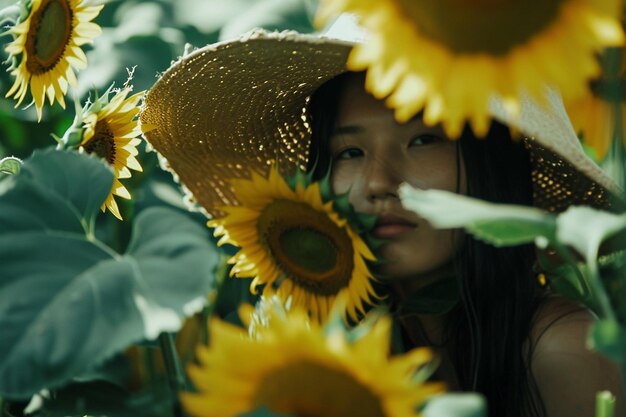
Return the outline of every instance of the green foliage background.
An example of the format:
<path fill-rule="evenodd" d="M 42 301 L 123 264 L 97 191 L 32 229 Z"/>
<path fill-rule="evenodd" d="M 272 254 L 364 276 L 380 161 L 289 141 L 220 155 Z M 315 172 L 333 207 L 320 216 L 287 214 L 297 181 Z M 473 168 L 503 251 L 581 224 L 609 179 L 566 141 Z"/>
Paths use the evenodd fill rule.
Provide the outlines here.
<path fill-rule="evenodd" d="M 95 21 L 104 32 L 84 48 L 90 65 L 78 74 L 79 86 L 76 92 L 70 91 L 65 111 L 58 105 L 44 107 L 42 123 L 37 123 L 35 108 L 14 108 L 15 101 L 3 98 L 15 80 L 5 71 L 0 72 L 0 159 L 11 156 L 26 160 L 21 173 L 13 177 L 0 172 L 0 276 L 0 327 L 13 330 L 0 344 L 5 360 L 0 360 L 0 371 L 5 378 L 0 383 L 0 416 L 22 415 L 32 395 L 44 387 L 52 388 L 38 396 L 39 406 L 28 410 L 38 416 L 70 415 L 166 416 L 183 414 L 175 395 L 178 390 L 189 388 L 184 377 L 175 385 L 165 374 L 184 374 L 181 367 L 193 356 L 193 346 L 206 337 L 205 318 L 211 312 L 236 322 L 236 304 L 250 297 L 246 282 L 235 280 L 222 281 L 224 256 L 213 244 L 203 215 L 186 210 L 178 184 L 158 166 L 156 155 L 141 145 L 138 157 L 144 171 L 122 181 L 132 194 L 132 200 L 117 199 L 124 221 L 99 211 L 99 203 L 110 187 L 112 176 L 99 160 L 50 149 L 57 145 L 51 134 L 62 136 L 74 118 L 72 94 L 78 94 L 83 104 L 96 91 L 101 94 L 113 83 L 121 87 L 132 72 L 134 92 L 147 90 L 185 50 L 236 36 L 255 27 L 311 32 L 314 0 L 109 0 Z M 147 333 L 147 318 L 156 316 L 138 310 L 131 297 L 140 293 L 152 308 L 169 309 L 184 318 L 183 305 L 195 296 L 211 297 L 219 285 L 219 297 L 201 312 L 190 319 L 178 336 L 168 333 L 166 319 L 151 324 L 163 334 L 157 339 Z M 22 322 L 2 323 L 2 319 L 13 320 L 15 315 L 2 313 L 2 305 L 14 306 L 12 297 L 21 297 L 28 313 Z M 168 363 L 166 351 L 177 348 L 181 363 Z M 85 194 L 73 194 L 61 185 L 70 184 Z M 0 0 L 0 9 L 15 4 L 16 0 Z M 46 328 L 46 337 L 35 333 Z"/>

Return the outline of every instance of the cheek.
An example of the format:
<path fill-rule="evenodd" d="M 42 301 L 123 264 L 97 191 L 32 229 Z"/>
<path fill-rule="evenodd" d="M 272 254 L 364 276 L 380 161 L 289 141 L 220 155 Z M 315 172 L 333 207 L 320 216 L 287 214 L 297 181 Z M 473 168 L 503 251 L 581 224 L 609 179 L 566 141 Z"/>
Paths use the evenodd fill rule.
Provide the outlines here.
<path fill-rule="evenodd" d="M 435 149 L 430 152 L 414 156 L 406 175 L 406 181 L 411 185 L 424 189 L 436 189 L 455 192 L 465 193 L 465 180 L 464 169 L 461 159 L 459 162 L 460 171 L 457 168 L 456 148 L 454 144 L 448 144 Z M 456 175 L 458 170 L 460 175 Z"/>
<path fill-rule="evenodd" d="M 357 181 L 360 176 L 358 168 L 355 163 L 344 162 L 332 167 L 330 180 L 333 191 L 337 195 L 346 193 L 354 190 Z"/>

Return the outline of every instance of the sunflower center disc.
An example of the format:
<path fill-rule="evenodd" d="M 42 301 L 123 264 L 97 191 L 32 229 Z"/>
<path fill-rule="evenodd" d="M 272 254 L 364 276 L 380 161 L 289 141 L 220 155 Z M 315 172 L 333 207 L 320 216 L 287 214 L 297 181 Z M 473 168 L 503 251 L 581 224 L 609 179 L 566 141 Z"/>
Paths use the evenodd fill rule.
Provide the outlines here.
<path fill-rule="evenodd" d="M 105 160 L 111 165 L 113 165 L 115 160 L 116 151 L 114 135 L 108 124 L 105 120 L 101 120 L 96 123 L 94 131 L 94 136 L 87 142 L 83 146 L 86 152 L 90 154 L 94 153 Z"/>
<path fill-rule="evenodd" d="M 257 223 L 258 233 L 261 241 L 271 254 L 274 261 L 286 277 L 292 280 L 301 287 L 311 292 L 322 295 L 333 295 L 348 285 L 352 276 L 354 265 L 354 250 L 352 242 L 345 229 L 339 226 L 324 212 L 319 211 L 305 203 L 280 199 L 273 201 L 262 210 Z"/>
<path fill-rule="evenodd" d="M 566 0 L 441 0 L 437 1 L 427 0 L 397 0 L 399 12 L 418 24 L 419 32 L 431 40 L 444 45 L 455 53 L 485 53 L 493 55 L 504 55 L 517 45 L 525 43 L 531 38 L 545 29 L 556 20 L 562 5 Z"/>
<path fill-rule="evenodd" d="M 298 363 L 293 363 L 269 373 L 260 384 L 253 401 L 256 407 L 267 406 L 270 410 L 300 417 L 344 417 L 348 416 L 371 417 L 385 417 L 382 407 L 380 398 L 369 389 L 345 371 L 328 367 L 314 362 L 303 361 Z M 312 385 L 311 381 L 320 381 Z"/>
<path fill-rule="evenodd" d="M 66 0 L 44 0 L 38 11 L 33 14 L 32 18 L 31 27 L 28 33 L 26 42 L 27 62 L 30 71 L 35 74 L 40 74 L 46 72 L 55 66 L 62 57 L 71 37 L 73 17 L 71 9 Z"/>
<path fill-rule="evenodd" d="M 335 267 L 337 260 L 336 250 L 331 239 L 327 236 L 315 230 L 299 227 L 284 231 L 280 236 L 279 241 L 282 249 L 287 256 L 303 268 L 310 271 L 320 273 L 326 272 Z"/>

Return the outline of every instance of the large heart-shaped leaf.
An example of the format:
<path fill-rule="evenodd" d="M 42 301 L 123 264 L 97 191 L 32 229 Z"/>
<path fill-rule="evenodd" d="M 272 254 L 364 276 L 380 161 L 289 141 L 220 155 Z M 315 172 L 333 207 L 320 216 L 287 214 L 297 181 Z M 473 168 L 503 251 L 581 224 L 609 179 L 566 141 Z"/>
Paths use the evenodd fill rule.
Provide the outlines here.
<path fill-rule="evenodd" d="M 20 174 L 7 178 L 0 188 L 0 355 L 0 395 L 13 398 L 27 397 L 45 387 L 55 387 L 90 369 L 132 343 L 157 337 L 162 331 L 178 331 L 182 318 L 201 308 L 211 287 L 213 270 L 217 262 L 217 255 L 205 228 L 179 212 L 165 208 L 148 208 L 136 218 L 132 239 L 125 254 L 116 253 L 93 235 L 91 225 L 111 187 L 113 174 L 100 160 L 72 152 L 43 150 L 26 160 Z"/>

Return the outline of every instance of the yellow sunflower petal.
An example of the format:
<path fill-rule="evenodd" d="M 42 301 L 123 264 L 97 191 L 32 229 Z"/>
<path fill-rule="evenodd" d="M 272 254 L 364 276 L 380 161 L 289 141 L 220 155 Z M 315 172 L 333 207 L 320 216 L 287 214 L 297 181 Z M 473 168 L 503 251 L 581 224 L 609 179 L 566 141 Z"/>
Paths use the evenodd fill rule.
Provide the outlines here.
<path fill-rule="evenodd" d="M 616 0 L 547 0 L 540 4 L 517 0 L 506 2 L 462 2 L 447 0 L 433 2 L 425 0 L 321 0 L 316 19 L 317 24 L 322 24 L 332 17 L 345 12 L 355 14 L 370 36 L 368 42 L 354 47 L 347 62 L 350 70 L 367 70 L 366 89 L 395 109 L 396 120 L 404 122 L 424 110 L 424 121 L 429 125 L 441 123 L 450 138 L 458 137 L 467 121 L 478 136 L 486 134 L 490 121 L 487 105 L 493 95 L 503 98 L 509 108 L 520 108 L 520 93 L 527 92 L 539 102 L 546 85 L 556 87 L 567 101 L 579 98 L 585 93 L 588 81 L 599 73 L 595 55 L 607 47 L 624 45 L 624 34 L 620 22 L 621 2 Z"/>
<path fill-rule="evenodd" d="M 266 284 L 264 295 L 271 294 L 274 286 L 278 286 L 277 293 L 285 303 L 289 298 L 294 306 L 303 306 L 315 319 L 324 320 L 328 314 L 331 302 L 337 294 L 344 293 L 350 298 L 346 308 L 346 315 L 355 319 L 376 296 L 370 281 L 374 279 L 364 260 L 374 261 L 375 257 L 359 236 L 351 230 L 347 221 L 334 212 L 332 202 L 323 202 L 318 183 L 307 185 L 300 183 L 292 189 L 274 166 L 266 179 L 254 172 L 249 180 L 239 178 L 230 182 L 241 205 L 220 207 L 226 216 L 211 220 L 208 225 L 215 228 L 214 235 L 221 238 L 218 244 L 228 243 L 239 247 L 239 253 L 232 258 L 231 276 L 242 278 L 252 277 L 251 291 L 255 293 L 258 285 Z"/>
<path fill-rule="evenodd" d="M 89 110 L 83 115 L 84 133 L 81 146 L 84 151 L 91 154 L 95 154 L 106 161 L 112 168 L 115 174 L 114 182 L 108 200 L 110 204 L 105 204 L 117 218 L 122 219 L 118 208 L 113 198 L 114 195 L 127 199 L 132 199 L 129 190 L 118 180 L 131 177 L 130 169 L 141 172 L 142 168 L 135 156 L 139 153 L 135 147 L 142 142 L 139 138 L 128 138 L 127 132 L 135 132 L 139 137 L 138 121 L 134 117 L 124 118 L 127 113 L 131 112 L 135 115 L 134 109 L 118 105 L 125 103 L 124 99 L 130 90 L 126 88 L 117 93 L 111 100 L 95 112 Z M 114 123 L 113 119 L 126 118 L 126 124 Z M 126 112 L 121 112 L 121 109 L 126 109 Z M 112 107 L 117 111 L 111 111 Z"/>
<path fill-rule="evenodd" d="M 110 194 L 105 201 L 105 203 L 100 207 L 103 212 L 107 209 L 117 218 L 120 220 L 124 220 L 123 219 L 119 210 L 119 208 L 113 196 L 113 194 Z"/>
<path fill-rule="evenodd" d="M 380 325 L 376 323 L 365 336 L 352 344 L 341 330 L 326 333 L 324 329 L 309 321 L 306 311 L 297 308 L 286 314 L 269 309 L 264 312 L 269 325 L 256 328 L 253 340 L 242 330 L 215 320 L 210 323 L 211 344 L 198 350 L 199 366 L 192 366 L 189 370 L 190 378 L 198 389 L 197 393 L 180 396 L 186 412 L 195 417 L 233 417 L 251 412 L 260 407 L 266 407 L 273 411 L 287 414 L 336 416 L 357 415 L 363 417 L 419 416 L 419 407 L 428 397 L 442 393 L 445 387 L 438 383 L 421 383 L 413 378 L 412 370 L 425 363 L 431 353 L 424 348 L 405 355 L 389 357 L 390 322 L 384 319 Z M 251 309 L 247 308 L 245 315 L 252 315 Z"/>

